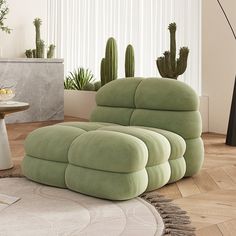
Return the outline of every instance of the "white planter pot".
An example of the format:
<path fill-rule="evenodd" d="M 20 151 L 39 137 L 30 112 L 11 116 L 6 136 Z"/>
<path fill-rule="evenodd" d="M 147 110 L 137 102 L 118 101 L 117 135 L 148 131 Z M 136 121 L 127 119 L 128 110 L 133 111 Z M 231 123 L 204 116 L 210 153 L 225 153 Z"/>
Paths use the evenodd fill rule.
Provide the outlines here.
<path fill-rule="evenodd" d="M 95 95 L 96 97 L 96 92 L 94 91 L 89 91 L 71 90 L 64 90 L 64 115 L 66 116 L 70 116 L 77 117 L 85 119 L 89 119 L 92 111 L 96 106 Z"/>

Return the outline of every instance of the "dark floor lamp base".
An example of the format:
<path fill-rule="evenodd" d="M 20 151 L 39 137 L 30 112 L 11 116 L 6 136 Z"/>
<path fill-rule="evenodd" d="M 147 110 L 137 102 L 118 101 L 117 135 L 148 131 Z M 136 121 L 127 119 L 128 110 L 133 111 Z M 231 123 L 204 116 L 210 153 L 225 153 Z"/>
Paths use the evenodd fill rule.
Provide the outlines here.
<path fill-rule="evenodd" d="M 230 114 L 229 120 L 227 133 L 226 140 L 226 144 L 232 146 L 236 146 L 236 76 L 235 78 L 234 89 L 232 99 Z"/>

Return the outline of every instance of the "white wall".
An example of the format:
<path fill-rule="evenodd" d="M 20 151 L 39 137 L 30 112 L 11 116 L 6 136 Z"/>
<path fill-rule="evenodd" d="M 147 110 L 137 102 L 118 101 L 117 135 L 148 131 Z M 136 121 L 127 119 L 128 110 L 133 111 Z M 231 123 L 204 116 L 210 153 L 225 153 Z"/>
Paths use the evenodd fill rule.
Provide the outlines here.
<path fill-rule="evenodd" d="M 7 0 L 8 5 L 10 10 L 9 14 L 7 16 L 6 25 L 13 29 L 12 33 L 8 35 L 0 30 L 0 56 L 6 58 L 11 58 L 20 57 L 24 56 L 25 49 L 34 48 L 35 46 L 35 29 L 33 24 L 33 20 L 37 17 L 41 18 L 43 22 L 41 33 L 41 38 L 46 40 L 47 34 L 46 36 L 47 30 L 47 0 Z"/>
<path fill-rule="evenodd" d="M 217 0 L 203 0 L 202 3 L 202 73 L 202 87 L 203 95 L 209 96 L 209 131 L 212 132 L 221 133 L 225 134 L 227 130 L 228 120 L 230 110 L 231 100 L 234 82 L 234 78 L 236 73 L 236 42 L 224 17 L 222 12 L 217 4 Z M 221 0 L 224 7 L 235 30 L 236 30 L 236 17 L 235 13 L 236 7 L 236 0 Z"/>

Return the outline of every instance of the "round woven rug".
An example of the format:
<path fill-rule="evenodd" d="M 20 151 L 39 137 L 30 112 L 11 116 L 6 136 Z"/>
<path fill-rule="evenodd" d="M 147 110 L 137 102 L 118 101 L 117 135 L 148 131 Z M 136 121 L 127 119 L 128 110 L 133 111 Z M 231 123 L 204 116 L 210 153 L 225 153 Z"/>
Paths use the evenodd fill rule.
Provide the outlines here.
<path fill-rule="evenodd" d="M 174 205 L 166 198 L 155 193 L 145 194 L 140 197 L 126 201 L 109 201 L 91 197 L 70 191 L 70 190 L 46 186 L 28 180 L 24 178 L 0 178 L 0 195 L 3 194 L 21 198 L 17 202 L 1 207 L 1 195 L 0 198 L 0 232 L 5 236 L 25 236 L 29 235 L 40 236 L 48 235 L 52 236 L 57 235 L 69 236 L 86 235 L 90 236 L 117 235 L 139 236 L 143 235 L 148 236 L 154 235 L 158 236 L 165 235 L 186 235 L 188 236 L 195 235 L 195 229 L 190 226 L 190 221 L 185 211 Z"/>

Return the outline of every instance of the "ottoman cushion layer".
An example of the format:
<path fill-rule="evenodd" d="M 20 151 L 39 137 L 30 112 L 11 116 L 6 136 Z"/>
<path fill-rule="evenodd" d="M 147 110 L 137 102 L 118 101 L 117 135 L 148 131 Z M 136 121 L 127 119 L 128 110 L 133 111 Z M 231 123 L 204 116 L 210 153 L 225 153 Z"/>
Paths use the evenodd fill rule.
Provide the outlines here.
<path fill-rule="evenodd" d="M 112 200 L 125 200 L 133 198 L 138 196 L 144 192 L 147 186 L 148 180 L 147 173 L 145 169 L 135 172 L 129 173 L 121 173 L 101 171 L 80 167 L 69 164 L 68 168 L 66 170 L 66 184 L 69 189 L 88 195 Z"/>
<path fill-rule="evenodd" d="M 57 162 L 55 161 L 50 161 L 37 158 L 26 155 L 23 160 L 22 165 L 21 167 L 24 175 L 28 178 L 36 182 L 48 185 L 53 186 L 64 188 L 67 188 L 65 181 L 65 172 L 68 165 L 68 163 Z"/>
<path fill-rule="evenodd" d="M 152 130 L 152 131 L 162 135 L 167 138 L 170 144 L 171 150 L 170 156 L 169 158 L 169 162 L 171 170 L 171 175 L 169 181 L 169 183 L 175 182 L 184 177 L 186 170 L 186 162 L 183 156 L 186 150 L 186 143 L 184 139 L 180 136 L 179 135 L 172 132 L 160 129 L 145 127 L 137 126 L 146 130 Z"/>
<path fill-rule="evenodd" d="M 100 130 L 115 131 L 119 133 L 128 134 L 141 140 L 144 142 L 148 150 L 148 161 L 146 166 L 146 170 L 148 174 L 149 179 L 148 184 L 146 191 L 150 191 L 161 187 L 166 184 L 169 180 L 170 176 L 170 169 L 168 161 L 170 154 L 170 145 L 168 141 L 164 136 L 152 131 L 143 129 L 136 127 L 114 126 L 108 126 L 106 127 L 100 128 Z"/>
<path fill-rule="evenodd" d="M 84 134 L 77 138 L 72 144 L 68 155 L 69 163 L 78 166 L 97 170 L 101 170 L 113 172 L 128 173 L 138 171 L 144 169 L 147 163 L 148 159 L 148 151 L 146 145 L 139 139 L 130 135 L 115 132 L 99 130 L 97 131 L 91 131 Z"/>
<path fill-rule="evenodd" d="M 65 171 L 68 165 L 68 153 L 71 143 L 79 136 L 86 132 L 81 129 L 76 129 L 71 127 L 55 126 L 50 126 L 35 130 L 28 136 L 25 142 L 25 149 L 26 155 L 22 163 L 22 170 L 24 175 L 30 179 L 40 183 L 60 187 L 66 187 L 65 182 Z"/>
<path fill-rule="evenodd" d="M 102 198 L 108 198 L 114 200 L 125 200 L 137 196 L 146 190 L 148 183 L 148 177 L 145 169 L 148 159 L 148 151 L 146 145 L 139 139 L 133 136 L 127 134 L 109 131 L 99 130 L 88 132 L 80 136 L 72 144 L 68 156 L 69 164 L 65 174 L 66 184 L 69 189 L 89 195 Z"/>
<path fill-rule="evenodd" d="M 71 127 L 57 126 L 51 126 L 38 129 L 29 134 L 25 142 L 25 152 L 30 156 L 42 159 L 55 161 L 60 162 L 68 162 L 68 153 L 71 143 L 79 136 L 86 132 L 80 128 L 76 129 Z"/>

